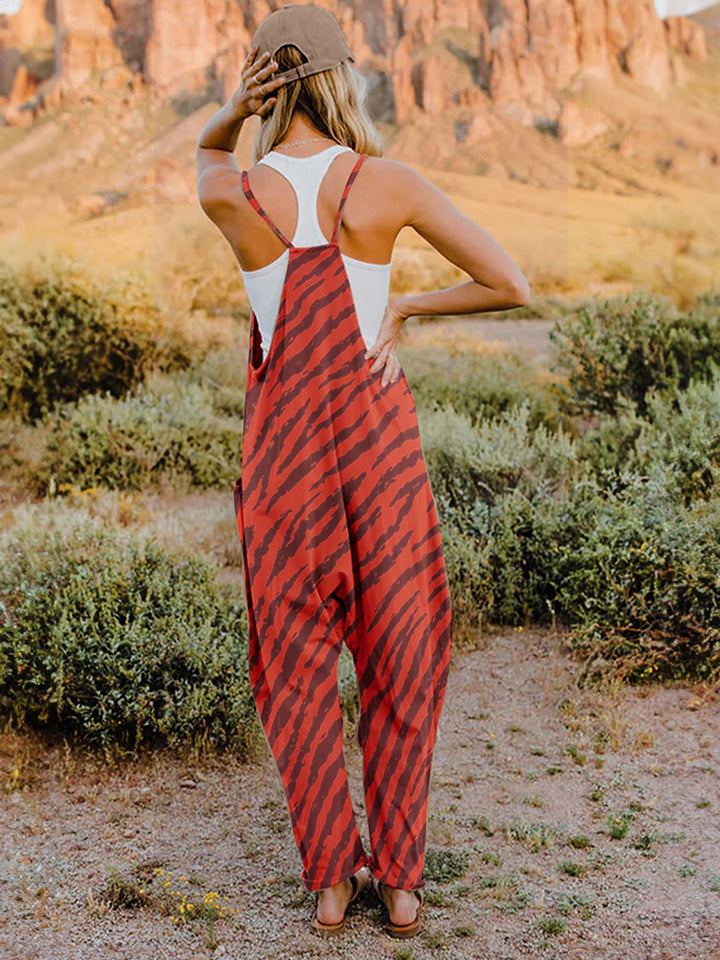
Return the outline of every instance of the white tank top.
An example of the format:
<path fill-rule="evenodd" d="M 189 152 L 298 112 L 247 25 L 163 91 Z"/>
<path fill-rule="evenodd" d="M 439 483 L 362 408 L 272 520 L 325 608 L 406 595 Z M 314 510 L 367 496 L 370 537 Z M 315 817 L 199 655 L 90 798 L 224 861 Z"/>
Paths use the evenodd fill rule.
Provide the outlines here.
<path fill-rule="evenodd" d="M 333 159 L 340 153 L 351 149 L 341 145 L 335 145 L 308 157 L 294 157 L 271 151 L 258 161 L 272 167 L 289 181 L 296 195 L 298 214 L 297 228 L 291 242 L 296 246 L 311 246 L 329 243 L 322 232 L 317 217 L 317 198 L 321 183 Z M 374 344 L 389 298 L 391 263 L 378 264 L 352 258 L 341 253 L 346 269 L 361 333 L 367 349 Z M 271 340 L 279 309 L 289 253 L 287 248 L 278 258 L 262 268 L 253 271 L 241 270 L 251 307 L 256 316 L 261 337 L 263 357 Z"/>

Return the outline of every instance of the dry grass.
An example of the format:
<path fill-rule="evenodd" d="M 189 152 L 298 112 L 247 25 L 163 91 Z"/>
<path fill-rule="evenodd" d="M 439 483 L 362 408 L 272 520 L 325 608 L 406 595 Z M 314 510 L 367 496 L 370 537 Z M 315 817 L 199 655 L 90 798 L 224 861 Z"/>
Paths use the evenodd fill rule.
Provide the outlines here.
<path fill-rule="evenodd" d="M 5 130 L 0 137 L 0 219 L 13 227 L 0 235 L 0 255 L 12 261 L 61 253 L 85 261 L 98 278 L 129 267 L 153 284 L 163 305 L 178 316 L 200 309 L 208 314 L 247 312 L 247 301 L 238 265 L 225 239 L 202 212 L 194 196 L 194 139 L 217 105 L 209 103 L 188 118 L 176 117 L 168 104 L 139 101 L 131 108 L 109 93 L 102 110 L 83 103 L 41 123 L 24 136 Z M 565 153 L 566 179 L 572 184 L 572 167 L 610 171 L 601 188 L 590 190 L 565 185 L 543 186 L 498 175 L 504 166 L 494 161 L 492 177 L 422 166 L 422 152 L 401 157 L 439 186 L 456 206 L 498 240 L 528 276 L 535 298 L 551 294 L 574 296 L 595 292 L 620 293 L 638 284 L 670 295 L 682 307 L 699 291 L 720 283 L 720 247 L 714 225 L 720 218 L 720 196 L 708 180 L 707 189 L 662 176 L 649 158 L 645 165 L 628 161 L 612 151 L 612 135 L 569 158 Z M 429 290 L 463 281 L 468 275 L 447 261 L 410 228 L 401 231 L 395 251 L 391 290 L 393 295 Z M 643 111 L 651 111 L 655 125 L 663 109 L 668 118 L 667 143 L 687 126 L 680 109 L 693 99 L 696 112 L 711 94 L 717 77 L 704 78 L 702 67 L 692 69 L 689 86 L 664 105 L 626 85 L 603 103 L 610 115 L 627 113 L 638 125 Z M 128 199 L 91 218 L 78 205 L 78 199 L 90 191 L 127 190 Z M 514 150 L 538 150 L 538 171 L 558 144 L 526 130 L 525 139 L 505 140 L 505 169 Z M 236 155 L 240 167 L 249 165 L 254 126 L 250 122 L 242 132 Z M 169 165 L 179 185 L 174 199 L 157 195 L 157 187 Z M 405 145 L 409 151 L 416 140 L 391 133 L 389 157 Z M 3 151 L 9 149 L 8 157 L 27 141 L 29 147 L 14 161 L 3 162 Z M 624 178 L 639 184 L 628 196 L 619 192 Z M 709 118 L 705 136 L 715 129 Z M 500 147 L 487 144 L 487 154 Z M 21 186 L 31 180 L 32 191 Z"/>
<path fill-rule="evenodd" d="M 22 504 L 3 510 L 4 527 L 27 523 L 45 530 L 55 529 L 67 532 L 88 519 L 97 520 L 110 527 L 123 528 L 149 538 L 153 538 L 166 547 L 187 547 L 210 556 L 223 567 L 241 570 L 241 555 L 231 490 L 182 493 L 173 489 L 134 492 L 88 488 L 84 490 L 74 488 L 53 499 L 51 510 L 46 501 Z"/>

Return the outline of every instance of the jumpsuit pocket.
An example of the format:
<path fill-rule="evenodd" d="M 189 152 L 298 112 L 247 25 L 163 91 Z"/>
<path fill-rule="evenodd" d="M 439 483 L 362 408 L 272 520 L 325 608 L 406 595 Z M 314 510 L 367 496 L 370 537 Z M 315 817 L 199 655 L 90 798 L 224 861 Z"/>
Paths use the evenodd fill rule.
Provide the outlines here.
<path fill-rule="evenodd" d="M 242 499 L 241 478 L 239 478 L 234 481 L 233 492 L 234 505 L 237 527 L 242 542 L 243 537 L 242 516 Z"/>
<path fill-rule="evenodd" d="M 242 572 L 241 581 L 246 609 L 248 610 L 248 616 L 251 617 L 251 609 L 248 603 L 249 592 L 247 566 L 247 560 L 245 550 L 243 518 L 242 505 L 242 496 L 241 477 L 235 480 L 233 488 L 233 495 L 237 526 L 241 544 Z"/>

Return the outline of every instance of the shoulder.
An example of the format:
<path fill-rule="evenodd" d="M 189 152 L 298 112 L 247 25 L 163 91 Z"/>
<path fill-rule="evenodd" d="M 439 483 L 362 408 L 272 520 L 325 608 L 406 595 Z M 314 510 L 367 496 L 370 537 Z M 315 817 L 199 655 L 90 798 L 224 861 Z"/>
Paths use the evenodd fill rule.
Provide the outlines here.
<path fill-rule="evenodd" d="M 198 180 L 198 197 L 203 210 L 216 224 L 221 225 L 224 220 L 235 218 L 240 214 L 248 217 L 251 210 L 251 203 L 245 190 L 244 178 L 247 177 L 247 185 L 252 192 L 254 187 L 263 190 L 266 180 L 272 185 L 273 175 L 268 166 L 259 162 L 246 168 L 239 168 L 233 155 L 228 155 L 227 161 L 207 167 Z"/>
<path fill-rule="evenodd" d="M 385 194 L 408 199 L 416 198 L 437 189 L 431 182 L 410 165 L 401 161 L 382 157 L 374 157 L 368 156 L 363 165 L 367 170 L 368 178 L 372 178 L 379 186 Z"/>
<path fill-rule="evenodd" d="M 367 182 L 380 203 L 400 213 L 409 224 L 427 207 L 438 203 L 444 197 L 440 189 L 410 165 L 399 160 L 368 156 L 362 166 L 366 171 Z"/>
<path fill-rule="evenodd" d="M 367 170 L 367 174 L 387 183 L 391 188 L 404 187 L 410 188 L 419 181 L 424 179 L 410 165 L 397 160 L 367 155 L 362 168 Z"/>
<path fill-rule="evenodd" d="M 198 151 L 198 168 L 197 193 L 200 204 L 207 215 L 216 222 L 239 203 L 243 193 L 242 180 L 242 172 L 238 167 L 234 157 L 230 152 L 203 148 L 202 152 Z"/>

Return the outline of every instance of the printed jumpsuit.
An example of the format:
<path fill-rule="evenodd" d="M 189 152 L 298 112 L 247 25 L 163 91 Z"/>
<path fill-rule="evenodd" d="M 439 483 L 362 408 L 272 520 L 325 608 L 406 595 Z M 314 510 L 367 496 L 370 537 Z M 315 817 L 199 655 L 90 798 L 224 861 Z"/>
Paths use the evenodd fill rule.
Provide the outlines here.
<path fill-rule="evenodd" d="M 422 888 L 431 761 L 448 676 L 451 642 L 451 603 L 437 512 L 422 451 L 413 396 L 404 373 L 382 388 L 382 369 L 370 374 L 374 358 L 368 359 L 338 241 L 343 206 L 366 155 L 361 155 L 348 175 L 330 243 L 296 248 L 263 211 L 242 171 L 243 190 L 250 203 L 290 249 L 277 323 L 264 359 L 256 316 L 251 314 L 241 476 L 234 484 L 235 510 L 242 548 L 249 626 L 249 672 L 259 716 L 283 782 L 306 889 L 319 890 L 341 882 L 366 864 L 383 882 L 405 889 Z M 371 856 L 366 856 L 352 807 L 343 755 L 343 723 L 337 688 L 337 663 L 343 642 L 350 648 L 357 674 L 361 701 L 358 737 L 363 753 L 363 776 Z"/>

